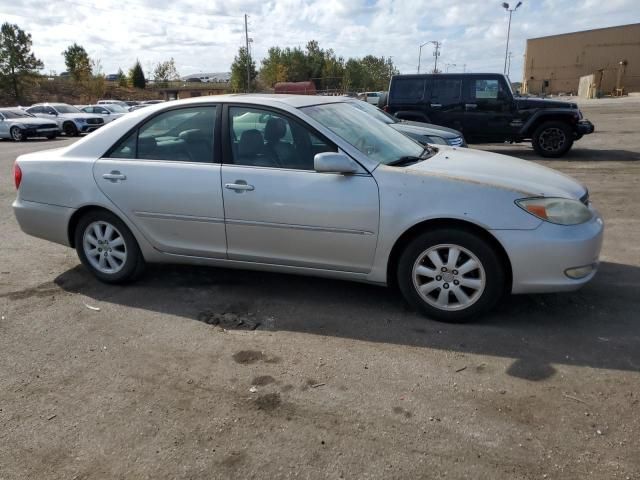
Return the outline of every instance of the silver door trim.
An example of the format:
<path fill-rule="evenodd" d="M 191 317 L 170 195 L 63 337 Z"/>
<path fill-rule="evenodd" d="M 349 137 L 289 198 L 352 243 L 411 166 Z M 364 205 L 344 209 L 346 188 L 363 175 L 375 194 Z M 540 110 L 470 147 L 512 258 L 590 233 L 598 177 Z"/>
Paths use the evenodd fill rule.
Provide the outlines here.
<path fill-rule="evenodd" d="M 190 221 L 194 222 L 215 223 L 224 223 L 224 219 L 211 217 L 206 217 L 194 216 L 175 214 L 167 214 L 151 212 L 139 211 L 132 212 L 138 217 L 171 220 Z"/>
<path fill-rule="evenodd" d="M 310 226 L 306 225 L 287 224 L 267 222 L 250 221 L 242 220 L 227 219 L 225 223 L 229 224 L 251 226 L 298 230 L 316 231 L 334 233 L 339 233 L 359 235 L 374 235 L 375 233 L 370 231 L 327 227 Z"/>

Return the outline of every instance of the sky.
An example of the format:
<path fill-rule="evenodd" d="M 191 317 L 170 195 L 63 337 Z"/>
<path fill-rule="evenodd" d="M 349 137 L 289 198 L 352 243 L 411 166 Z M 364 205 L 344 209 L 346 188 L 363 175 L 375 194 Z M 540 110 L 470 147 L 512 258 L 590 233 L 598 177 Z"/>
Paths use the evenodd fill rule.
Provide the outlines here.
<path fill-rule="evenodd" d="M 451 71 L 502 72 L 504 64 L 508 17 L 501 1 L 483 0 L 139 0 L 114 1 L 104 0 L 0 0 L 0 21 L 15 23 L 32 35 L 34 52 L 45 64 L 44 73 L 65 71 L 62 52 L 73 42 L 83 45 L 93 59 L 99 59 L 104 73 L 116 73 L 120 66 L 126 72 L 138 57 L 146 73 L 150 72 L 156 63 L 174 57 L 180 75 L 202 72 L 227 72 L 239 47 L 244 44 L 244 14 L 249 14 L 249 35 L 253 40 L 250 50 L 258 65 L 270 46 L 304 47 L 308 40 L 316 39 L 322 48 L 331 48 L 341 57 L 361 57 L 368 54 L 391 57 L 402 73 L 415 73 L 417 69 L 419 45 L 431 41 L 442 42 L 439 69 Z M 510 76 L 513 82 L 521 80 L 526 39 L 568 32 L 640 22 L 640 0 L 523 0 L 522 6 L 513 14 L 509 49 L 512 53 Z M 422 68 L 433 68 L 433 46 L 427 43 L 422 51 Z"/>

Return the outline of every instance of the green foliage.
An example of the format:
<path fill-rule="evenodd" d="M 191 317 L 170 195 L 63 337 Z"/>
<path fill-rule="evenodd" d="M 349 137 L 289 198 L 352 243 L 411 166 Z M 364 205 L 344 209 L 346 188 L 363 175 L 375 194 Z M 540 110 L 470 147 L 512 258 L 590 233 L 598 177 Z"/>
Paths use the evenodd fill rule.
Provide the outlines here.
<path fill-rule="evenodd" d="M 321 49 L 317 41 L 311 39 L 303 50 L 297 47 L 281 49 L 280 47 L 273 47 L 269 49 L 266 57 L 261 61 L 260 78 L 267 87 L 273 87 L 275 83 L 288 81 L 293 82 L 313 80 L 318 90 L 387 90 L 391 75 L 399 73 L 391 59 L 369 55 L 361 59 L 351 58 L 346 61 L 341 57 L 337 57 L 332 49 L 325 50 Z"/>
<path fill-rule="evenodd" d="M 157 83 L 167 83 L 170 81 L 174 81 L 179 79 L 179 75 L 173 57 L 172 59 L 162 62 L 160 62 L 155 66 L 153 74 L 154 76 L 154 81 Z"/>
<path fill-rule="evenodd" d="M 36 58 L 31 50 L 32 44 L 31 35 L 26 33 L 17 26 L 4 22 L 0 28 L 0 88 L 9 91 L 15 98 L 18 103 L 20 100 L 20 94 L 23 86 L 37 75 L 37 70 L 44 68 L 43 62 Z"/>
<path fill-rule="evenodd" d="M 118 83 L 120 87 L 125 87 L 125 89 L 128 85 L 127 77 L 125 75 L 121 68 L 120 67 L 117 73 L 118 77 Z"/>
<path fill-rule="evenodd" d="M 62 54 L 64 57 L 67 70 L 73 79 L 79 82 L 84 81 L 92 75 L 92 66 L 91 61 L 85 48 L 75 43 L 68 47 Z"/>
<path fill-rule="evenodd" d="M 255 63 L 249 56 L 245 47 L 240 47 L 238 53 L 234 58 L 234 60 L 231 66 L 231 86 L 236 91 L 250 91 L 257 76 L 257 73 Z M 247 86 L 247 65 L 249 65 L 249 73 L 251 85 Z"/>
<path fill-rule="evenodd" d="M 144 89 L 146 86 L 146 81 L 142 67 L 139 60 L 137 58 L 136 62 L 129 72 L 129 81 L 131 85 L 135 88 Z"/>

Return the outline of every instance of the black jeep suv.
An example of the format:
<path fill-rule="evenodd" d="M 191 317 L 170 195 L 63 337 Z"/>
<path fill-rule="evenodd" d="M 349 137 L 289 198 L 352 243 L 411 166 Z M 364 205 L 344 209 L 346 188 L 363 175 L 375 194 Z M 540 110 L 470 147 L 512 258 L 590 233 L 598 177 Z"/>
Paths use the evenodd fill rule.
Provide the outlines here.
<path fill-rule="evenodd" d="M 545 157 L 560 157 L 570 149 L 574 141 L 594 131 L 594 125 L 585 119 L 575 103 L 557 101 L 535 98 L 514 96 L 506 76 L 498 74 L 463 73 L 458 74 L 398 75 L 392 77 L 385 110 L 401 119 L 431 123 L 448 127 L 461 131 L 468 143 L 519 142 L 530 140 L 537 153 Z"/>

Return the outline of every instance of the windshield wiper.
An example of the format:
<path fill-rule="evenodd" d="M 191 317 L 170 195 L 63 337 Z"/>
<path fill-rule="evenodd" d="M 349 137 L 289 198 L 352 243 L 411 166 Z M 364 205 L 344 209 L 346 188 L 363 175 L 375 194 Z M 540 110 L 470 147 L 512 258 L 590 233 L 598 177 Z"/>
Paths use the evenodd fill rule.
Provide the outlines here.
<path fill-rule="evenodd" d="M 422 161 L 428 158 L 434 154 L 435 150 L 430 147 L 431 146 L 426 145 L 423 150 L 422 154 L 419 156 L 404 156 L 397 159 L 391 162 L 387 163 L 387 165 L 392 166 L 403 166 L 408 165 Z"/>

